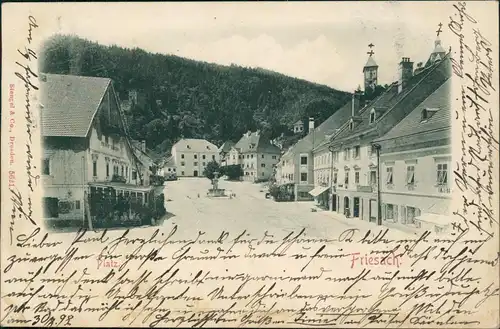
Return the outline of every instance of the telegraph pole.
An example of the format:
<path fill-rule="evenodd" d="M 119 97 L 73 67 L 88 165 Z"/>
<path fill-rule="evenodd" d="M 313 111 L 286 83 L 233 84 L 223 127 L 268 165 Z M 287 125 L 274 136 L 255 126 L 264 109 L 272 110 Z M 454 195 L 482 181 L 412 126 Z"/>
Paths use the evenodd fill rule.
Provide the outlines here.
<path fill-rule="evenodd" d="M 382 225 L 382 217 L 381 194 L 381 190 L 380 165 L 381 167 L 380 159 L 380 155 L 381 145 L 377 144 L 373 144 L 373 145 L 376 149 L 377 161 L 377 208 L 378 212 L 377 219 L 377 225 Z"/>

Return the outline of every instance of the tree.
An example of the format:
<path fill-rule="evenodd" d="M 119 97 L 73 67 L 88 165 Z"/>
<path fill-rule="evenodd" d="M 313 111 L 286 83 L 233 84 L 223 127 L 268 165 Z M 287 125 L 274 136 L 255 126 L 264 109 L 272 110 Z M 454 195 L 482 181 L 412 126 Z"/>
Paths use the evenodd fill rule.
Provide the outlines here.
<path fill-rule="evenodd" d="M 217 172 L 219 173 L 218 177 L 222 176 L 221 167 L 215 160 L 211 160 L 213 161 L 208 162 L 205 168 L 204 167 L 203 175 L 209 179 L 212 180 L 214 177 L 214 173 Z"/>
<path fill-rule="evenodd" d="M 229 165 L 222 168 L 224 173 L 228 178 L 230 180 L 237 180 L 241 177 L 243 176 L 244 172 L 243 173 L 243 168 L 239 165 Z"/>

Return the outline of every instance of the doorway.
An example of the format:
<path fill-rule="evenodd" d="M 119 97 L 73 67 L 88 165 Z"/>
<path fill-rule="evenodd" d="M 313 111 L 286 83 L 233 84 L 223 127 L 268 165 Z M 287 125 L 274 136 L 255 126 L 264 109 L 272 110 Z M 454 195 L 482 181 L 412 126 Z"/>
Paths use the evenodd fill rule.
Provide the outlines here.
<path fill-rule="evenodd" d="M 350 210 L 349 199 L 346 195 L 346 197 L 344 197 L 344 214 L 347 218 L 351 217 Z"/>
<path fill-rule="evenodd" d="M 334 194 L 332 197 L 332 211 L 337 211 L 337 195 Z"/>
<path fill-rule="evenodd" d="M 198 172 L 196 169 L 193 174 L 195 176 L 193 177 L 198 177 Z"/>
<path fill-rule="evenodd" d="M 359 217 L 360 198 L 358 197 L 354 197 L 353 202 L 353 217 Z"/>

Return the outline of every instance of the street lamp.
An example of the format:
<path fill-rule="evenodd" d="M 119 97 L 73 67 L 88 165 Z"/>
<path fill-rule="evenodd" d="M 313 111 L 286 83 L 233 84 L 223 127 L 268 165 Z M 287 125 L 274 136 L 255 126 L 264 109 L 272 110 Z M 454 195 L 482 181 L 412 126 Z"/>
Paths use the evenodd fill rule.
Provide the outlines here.
<path fill-rule="evenodd" d="M 376 149 L 377 163 L 377 208 L 378 212 L 377 217 L 377 225 L 382 225 L 382 219 L 381 202 L 381 198 L 380 177 L 380 154 L 381 146 L 380 144 L 372 143 L 372 146 Z"/>

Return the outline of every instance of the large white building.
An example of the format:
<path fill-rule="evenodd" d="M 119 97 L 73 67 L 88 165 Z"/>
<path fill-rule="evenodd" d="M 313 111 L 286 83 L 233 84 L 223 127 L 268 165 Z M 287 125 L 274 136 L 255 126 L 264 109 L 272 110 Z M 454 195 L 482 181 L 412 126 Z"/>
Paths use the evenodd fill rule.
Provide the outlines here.
<path fill-rule="evenodd" d="M 276 146 L 271 144 L 269 139 L 261 134 L 259 130 L 255 132 L 246 132 L 239 141 L 231 148 L 227 162 L 229 165 L 233 165 L 237 164 L 241 165 L 244 173 L 243 179 L 249 181 L 269 180 L 273 176 L 276 164 L 278 163 L 281 150 Z"/>
<path fill-rule="evenodd" d="M 384 163 L 380 165 L 377 156 L 377 146 L 373 144 L 373 140 L 378 140 L 401 122 L 435 93 L 446 84 L 451 75 L 449 58 L 444 55 L 436 57 L 435 62 L 429 62 L 424 68 L 414 71 L 413 64 L 409 58 L 403 58 L 400 64 L 399 79 L 388 87 L 382 94 L 361 108 L 356 110 L 343 128 L 331 138 L 330 149 L 333 153 L 333 164 L 334 182 L 336 173 L 337 181 L 333 185 L 331 204 L 331 209 L 349 216 L 377 222 L 379 217 L 377 182 L 380 170 L 381 180 L 389 182 L 400 174 L 401 166 L 396 167 Z M 411 209 L 406 211 L 410 218 L 415 217 L 420 211 Z M 414 220 L 404 220 L 409 223 Z M 373 59 L 370 64 L 373 68 Z"/>
<path fill-rule="evenodd" d="M 217 146 L 203 139 L 182 139 L 173 145 L 171 151 L 176 167 L 177 176 L 182 177 L 188 176 L 193 177 L 202 176 L 205 168 L 209 161 L 213 161 L 220 162 L 219 150 Z"/>
<path fill-rule="evenodd" d="M 439 232 L 448 228 L 450 224 L 449 207 L 451 200 L 451 155 L 451 112 L 450 105 L 451 79 L 450 78 L 405 118 L 386 134 L 374 142 L 380 145 L 381 181 L 381 207 L 382 219 L 386 221 L 408 225 Z"/>

